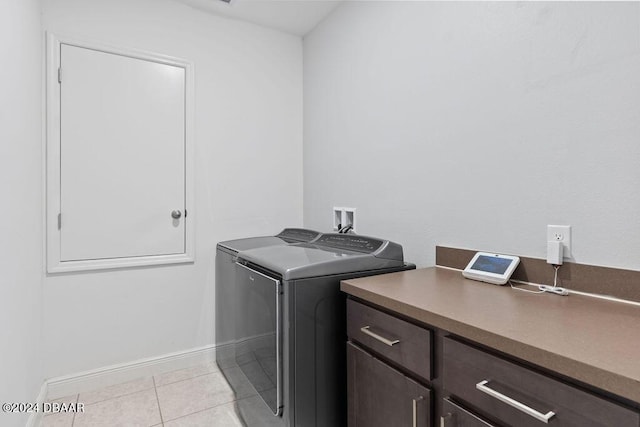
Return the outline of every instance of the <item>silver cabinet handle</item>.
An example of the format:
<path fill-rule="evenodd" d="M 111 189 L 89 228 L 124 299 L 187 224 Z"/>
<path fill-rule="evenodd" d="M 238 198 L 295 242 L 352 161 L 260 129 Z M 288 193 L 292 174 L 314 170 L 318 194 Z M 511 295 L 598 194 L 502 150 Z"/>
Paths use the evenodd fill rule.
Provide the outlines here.
<path fill-rule="evenodd" d="M 400 342 L 400 340 L 390 340 L 379 335 L 371 331 L 370 330 L 370 326 L 365 326 L 361 328 L 360 327 L 361 333 L 362 332 L 385 344 L 389 346 L 392 346 Z"/>
<path fill-rule="evenodd" d="M 550 411 L 545 414 L 543 414 L 532 408 L 499 392 L 488 387 L 486 384 L 488 384 L 489 380 L 484 380 L 476 384 L 477 389 L 494 398 L 542 422 L 547 423 L 555 414 L 554 412 Z"/>
<path fill-rule="evenodd" d="M 440 427 L 448 427 L 445 425 L 449 423 L 447 422 L 453 418 L 453 414 L 452 413 L 448 413 L 445 415 L 441 416 L 440 423 Z"/>
<path fill-rule="evenodd" d="M 179 210 L 173 210 L 171 213 L 172 218 L 175 219 L 179 219 L 182 215 L 181 211 Z"/>
<path fill-rule="evenodd" d="M 425 398 L 422 396 L 417 397 L 419 398 L 414 398 L 412 402 L 413 416 L 413 421 L 412 425 L 413 427 L 417 427 L 417 406 L 418 402 L 423 400 Z"/>

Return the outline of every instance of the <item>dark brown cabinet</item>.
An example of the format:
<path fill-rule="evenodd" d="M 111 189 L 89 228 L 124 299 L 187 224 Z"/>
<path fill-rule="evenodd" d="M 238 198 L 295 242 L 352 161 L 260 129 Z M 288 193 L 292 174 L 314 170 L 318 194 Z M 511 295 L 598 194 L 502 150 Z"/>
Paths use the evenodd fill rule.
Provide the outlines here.
<path fill-rule="evenodd" d="M 447 398 L 443 399 L 443 413 L 441 417 L 440 427 L 495 427 L 494 425 L 481 419 L 477 416 Z"/>
<path fill-rule="evenodd" d="M 640 427 L 640 413 L 622 402 L 595 389 L 587 389 L 504 355 L 465 339 L 454 336 L 445 330 L 429 327 L 419 322 L 350 298 L 347 303 L 347 325 L 348 427 L 379 427 L 430 426 L 436 424 L 442 427 L 532 427 L 547 425 L 561 427 Z"/>
<path fill-rule="evenodd" d="M 350 299 L 347 302 L 347 333 L 349 340 L 347 347 L 348 427 L 389 427 L 393 426 L 428 427 L 432 426 L 432 392 L 423 383 L 432 376 L 431 347 L 431 331 L 412 323 Z"/>
<path fill-rule="evenodd" d="M 426 427 L 430 426 L 431 414 L 431 401 L 430 390 L 353 344 L 349 342 L 347 346 L 348 379 L 347 383 L 348 391 L 348 426 L 353 427 L 382 427 L 399 426 Z"/>
<path fill-rule="evenodd" d="M 432 376 L 431 367 L 431 331 L 419 326 L 350 299 L 347 303 L 347 334 L 351 340 L 360 343 L 363 347 L 367 348 L 407 370 L 413 375 L 424 380 L 430 380 Z"/>
<path fill-rule="evenodd" d="M 639 427 L 640 416 L 637 412 L 605 399 L 492 354 L 463 342 L 447 337 L 443 343 L 443 384 L 446 392 L 503 424 L 512 426 L 533 427 L 544 425 L 570 427 Z"/>

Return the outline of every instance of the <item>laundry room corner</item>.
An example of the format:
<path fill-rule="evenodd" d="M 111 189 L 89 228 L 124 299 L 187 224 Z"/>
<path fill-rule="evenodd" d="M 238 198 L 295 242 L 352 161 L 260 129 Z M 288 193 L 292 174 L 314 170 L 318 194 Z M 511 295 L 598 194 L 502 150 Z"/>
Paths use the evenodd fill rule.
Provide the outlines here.
<path fill-rule="evenodd" d="M 195 210 L 182 219 L 195 228 L 195 262 L 187 263 L 64 273 L 48 273 L 44 279 L 44 377 L 65 378 L 70 375 L 176 353 L 194 351 L 215 345 L 214 307 L 215 243 L 221 240 L 248 235 L 269 234 L 288 226 L 302 223 L 301 145 L 302 131 L 302 41 L 298 36 L 202 12 L 179 2 L 168 0 L 105 1 L 45 0 L 43 4 L 43 28 L 48 33 L 123 48 L 180 58 L 193 63 L 195 85 L 193 134 L 195 147 L 194 182 Z"/>

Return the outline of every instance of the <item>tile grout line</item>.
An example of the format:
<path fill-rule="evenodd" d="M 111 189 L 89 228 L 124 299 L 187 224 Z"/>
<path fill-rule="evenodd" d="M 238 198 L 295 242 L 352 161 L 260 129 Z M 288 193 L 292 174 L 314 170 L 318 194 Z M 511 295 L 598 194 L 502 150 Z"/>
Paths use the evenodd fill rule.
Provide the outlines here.
<path fill-rule="evenodd" d="M 187 381 L 199 377 L 216 373 L 222 373 L 222 370 L 216 368 L 216 370 L 209 372 L 201 374 L 188 378 L 175 381 L 157 386 L 155 382 L 155 376 L 153 375 L 149 376 L 153 379 L 154 386 L 116 396 L 93 402 L 86 406 L 93 405 L 129 395 L 133 394 L 153 388 L 158 387 L 162 387 L 180 382 Z M 95 390 L 91 390 L 84 393 L 91 393 L 103 389 L 97 389 Z M 126 383 L 119 383 L 114 385 L 127 384 Z M 144 376 L 140 378 L 145 378 Z"/>
<path fill-rule="evenodd" d="M 204 376 L 218 373 L 222 374 L 222 370 L 216 370 L 218 371 L 214 371 L 196 375 L 192 377 L 186 378 L 163 384 L 159 386 L 156 385 L 156 387 L 163 387 L 181 382 L 187 381 Z M 154 382 L 155 384 L 155 379 Z"/>
<path fill-rule="evenodd" d="M 160 425 L 164 425 L 164 422 L 157 391 L 157 387 L 163 387 L 171 385 L 201 377 L 218 373 L 224 375 L 221 369 L 217 368 L 215 370 L 197 375 L 192 377 L 179 380 L 157 386 L 155 380 L 155 376 L 151 376 L 154 391 L 158 405 L 161 421 Z M 85 408 L 112 400 L 128 396 L 148 390 L 149 390 L 153 387 L 150 387 L 116 396 L 86 404 Z M 193 414 L 212 409 L 218 406 L 236 401 L 241 399 L 233 398 L 235 399 L 209 407 L 203 409 L 192 413 Z M 74 411 L 71 427 L 75 425 L 76 414 Z M 76 405 L 79 401 L 81 393 L 76 393 Z M 185 417 L 191 414 L 187 414 L 169 421 Z M 88 392 L 98 391 L 96 390 L 92 390 Z"/>
<path fill-rule="evenodd" d="M 168 420 L 166 421 L 170 422 L 174 421 L 187 417 L 216 408 L 220 406 L 226 405 L 238 401 L 242 399 L 233 399 L 233 400 L 217 404 L 213 406 L 209 407 L 187 414 Z"/>
<path fill-rule="evenodd" d="M 40 422 L 37 427 L 42 427 L 44 423 L 44 417 L 55 415 L 60 413 L 59 412 L 57 413 L 53 413 L 43 414 L 42 418 Z M 77 412 L 77 411 L 72 412 L 71 426 L 69 427 L 73 427 L 74 423 L 75 423 L 75 419 Z M 79 400 L 79 393 L 78 393 L 75 400 L 76 408 Z M 44 400 L 48 402 L 52 402 L 54 401 L 47 398 Z M 60 400 L 61 398 L 57 399 L 54 400 Z"/>
<path fill-rule="evenodd" d="M 78 411 L 74 411 L 72 419 L 71 427 L 74 425 L 77 412 Z M 79 401 L 79 392 L 76 397 L 76 408 Z"/>
<path fill-rule="evenodd" d="M 156 399 L 158 406 L 160 417 L 161 425 L 165 426 L 164 425 L 164 422 L 161 408 L 158 395 L 156 382 L 155 381 L 155 376 L 152 376 L 152 378 L 154 386 L 154 391 L 156 398 Z"/>
<path fill-rule="evenodd" d="M 96 401 L 85 405 L 88 406 L 94 405 L 96 404 L 105 402 L 127 396 L 145 391 L 155 387 L 155 383 L 154 382 L 154 386 L 145 388 L 132 392 L 130 392 L 123 394 L 107 398 L 102 400 Z M 90 393 L 96 391 L 101 390 L 103 389 L 100 389 L 96 390 L 92 390 L 86 393 Z M 122 383 L 120 384 L 125 384 L 126 383 Z"/>
<path fill-rule="evenodd" d="M 171 422 L 200 413 L 213 409 L 217 407 L 225 405 L 242 400 L 236 396 L 235 391 L 231 400 L 219 403 L 199 410 L 191 413 L 185 414 L 175 418 L 169 419 L 165 422 Z M 189 381 L 205 376 L 214 374 L 218 373 L 221 374 L 226 383 L 229 384 L 224 375 L 222 369 L 217 368 L 215 371 L 209 372 L 193 376 L 194 377 L 187 378 L 164 384 L 160 386 L 156 386 L 156 396 L 157 394 L 157 387 L 164 387 L 182 382 Z M 238 366 L 233 366 L 232 368 L 238 368 Z M 154 379 L 154 385 L 155 383 L 155 377 Z M 158 400 L 159 407 L 160 405 Z M 162 414 L 161 417 L 163 419 Z"/>

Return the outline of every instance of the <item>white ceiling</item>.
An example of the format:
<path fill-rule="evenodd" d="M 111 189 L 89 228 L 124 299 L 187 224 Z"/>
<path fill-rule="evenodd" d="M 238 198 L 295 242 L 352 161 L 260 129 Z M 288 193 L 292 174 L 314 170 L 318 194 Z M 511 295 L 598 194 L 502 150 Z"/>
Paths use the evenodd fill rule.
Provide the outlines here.
<path fill-rule="evenodd" d="M 230 5 L 220 0 L 176 0 L 194 8 L 214 14 L 250 22 L 296 35 L 303 36 L 310 31 L 344 0 L 231 0 Z"/>

